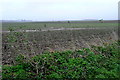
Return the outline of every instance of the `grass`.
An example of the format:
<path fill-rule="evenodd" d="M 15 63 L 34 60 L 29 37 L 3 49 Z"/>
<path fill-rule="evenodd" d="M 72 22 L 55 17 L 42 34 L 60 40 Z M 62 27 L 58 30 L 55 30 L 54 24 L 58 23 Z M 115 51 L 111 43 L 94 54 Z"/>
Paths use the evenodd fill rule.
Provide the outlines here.
<path fill-rule="evenodd" d="M 118 23 L 116 22 L 106 22 L 102 23 L 98 22 L 73 22 L 69 23 L 65 22 L 3 22 L 2 26 L 4 27 L 2 27 L 4 32 L 4 30 L 9 30 L 10 27 L 14 28 L 14 30 L 19 30 L 20 29 L 24 30 L 33 29 L 42 29 L 57 28 L 113 28 L 118 26 Z"/>

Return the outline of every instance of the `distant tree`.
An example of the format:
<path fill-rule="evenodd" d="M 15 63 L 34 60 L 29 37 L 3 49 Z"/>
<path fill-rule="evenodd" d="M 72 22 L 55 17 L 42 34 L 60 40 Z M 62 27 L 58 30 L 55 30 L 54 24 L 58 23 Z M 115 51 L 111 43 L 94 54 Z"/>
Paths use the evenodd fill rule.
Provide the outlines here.
<path fill-rule="evenodd" d="M 44 24 L 44 27 L 46 27 L 46 24 Z"/>
<path fill-rule="evenodd" d="M 67 22 L 70 23 L 70 21 Z"/>
<path fill-rule="evenodd" d="M 100 19 L 99 22 L 102 23 L 103 23 L 103 19 Z"/>

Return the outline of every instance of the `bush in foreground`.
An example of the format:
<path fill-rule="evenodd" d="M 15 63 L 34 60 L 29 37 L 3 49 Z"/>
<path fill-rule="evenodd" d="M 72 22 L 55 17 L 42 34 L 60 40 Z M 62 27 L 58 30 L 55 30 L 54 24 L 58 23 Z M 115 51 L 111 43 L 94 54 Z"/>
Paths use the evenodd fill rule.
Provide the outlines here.
<path fill-rule="evenodd" d="M 12 65 L 3 65 L 2 78 L 3 80 L 10 79 L 30 79 L 55 79 L 62 78 L 60 79 L 83 78 L 87 79 L 96 78 L 120 78 L 119 73 L 120 75 L 120 52 L 118 49 L 118 43 L 114 43 L 114 44 L 103 46 L 105 47 L 95 47 L 94 45 L 92 49 L 90 49 L 84 48 L 80 50 L 74 51 L 66 51 L 62 52 L 46 53 L 34 56 L 35 57 L 29 58 L 28 58 L 23 55 L 18 55 L 16 58 L 16 64 Z"/>

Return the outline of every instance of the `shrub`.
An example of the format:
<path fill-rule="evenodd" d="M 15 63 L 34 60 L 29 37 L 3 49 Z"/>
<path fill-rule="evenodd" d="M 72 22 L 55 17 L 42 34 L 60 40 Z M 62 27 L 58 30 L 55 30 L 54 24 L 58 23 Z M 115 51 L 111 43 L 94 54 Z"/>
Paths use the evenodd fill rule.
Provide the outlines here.
<path fill-rule="evenodd" d="M 87 79 L 96 78 L 120 78 L 119 74 L 120 70 L 120 61 L 119 63 L 120 55 L 118 49 L 118 43 L 113 43 L 115 44 L 107 45 L 104 47 L 94 47 L 94 51 L 86 48 L 80 49 L 82 50 L 70 51 L 58 52 L 50 53 L 46 53 L 34 56 L 35 57 L 29 58 L 28 58 L 22 55 L 17 56 L 16 59 L 16 64 L 9 66 L 3 65 L 3 69 L 2 76 L 3 74 L 3 79 L 41 79 L 55 79 L 62 78 L 66 79 L 73 78 L 73 79 L 78 78 L 83 78 Z M 99 53 L 101 54 L 98 54 Z"/>

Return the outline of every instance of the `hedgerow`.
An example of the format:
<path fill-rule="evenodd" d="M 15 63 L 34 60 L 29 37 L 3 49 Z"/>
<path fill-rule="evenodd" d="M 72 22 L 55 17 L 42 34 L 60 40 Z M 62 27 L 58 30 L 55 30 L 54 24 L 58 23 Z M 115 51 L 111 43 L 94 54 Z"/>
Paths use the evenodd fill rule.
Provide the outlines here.
<path fill-rule="evenodd" d="M 98 46 L 100 47 L 93 46 L 91 49 L 85 48 L 79 50 L 73 51 L 55 52 L 48 52 L 41 54 L 35 56 L 30 58 L 23 55 L 22 54 L 17 56 L 15 60 L 15 64 L 11 65 L 3 65 L 2 70 L 2 78 L 3 80 L 14 79 L 18 80 L 19 79 L 33 80 L 38 79 L 78 79 L 82 78 L 86 79 L 99 78 L 113 78 L 115 79 L 120 78 L 120 58 L 119 43 L 120 43 L 119 41 L 113 44 L 107 45 L 106 45 L 102 47 Z"/>

